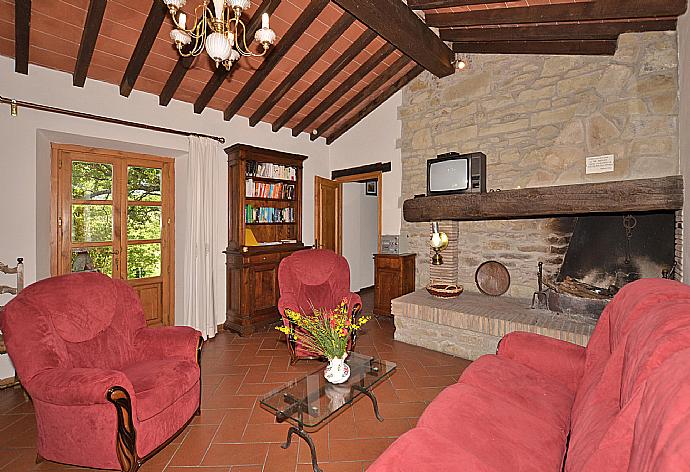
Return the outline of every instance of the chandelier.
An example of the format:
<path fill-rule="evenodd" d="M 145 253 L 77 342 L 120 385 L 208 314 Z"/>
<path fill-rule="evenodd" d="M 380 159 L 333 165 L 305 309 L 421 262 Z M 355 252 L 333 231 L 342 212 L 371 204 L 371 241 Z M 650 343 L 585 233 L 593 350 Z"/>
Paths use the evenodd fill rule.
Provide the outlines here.
<path fill-rule="evenodd" d="M 181 10 L 186 5 L 186 0 L 162 0 L 169 10 L 176 28 L 172 30 L 171 37 L 182 57 L 198 56 L 205 50 L 219 68 L 221 64 L 229 71 L 232 64 L 243 56 L 259 57 L 265 55 L 269 48 L 276 41 L 276 34 L 269 26 L 269 16 L 266 12 L 262 16 L 262 27 L 255 32 L 254 40 L 263 46 L 261 53 L 254 53 L 250 51 L 247 42 L 245 24 L 241 18 L 243 12 L 250 8 L 251 4 L 250 0 L 205 0 L 194 9 L 194 21 L 188 29 L 187 24 L 188 15 Z"/>

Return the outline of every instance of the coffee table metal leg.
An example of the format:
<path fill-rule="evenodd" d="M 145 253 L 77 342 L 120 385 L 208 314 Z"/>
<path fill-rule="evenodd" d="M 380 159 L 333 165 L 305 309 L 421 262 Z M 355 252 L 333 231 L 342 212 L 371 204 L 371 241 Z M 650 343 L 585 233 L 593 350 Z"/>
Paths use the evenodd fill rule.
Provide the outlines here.
<path fill-rule="evenodd" d="M 287 441 L 280 446 L 284 449 L 287 449 L 291 445 L 292 435 L 296 434 L 304 440 L 308 445 L 310 449 L 313 469 L 313 472 L 323 472 L 318 466 L 315 446 L 312 439 L 309 434 L 305 431 L 294 426 L 290 426 L 288 433 Z"/>
<path fill-rule="evenodd" d="M 376 418 L 381 422 L 385 421 L 382 418 L 379 413 L 378 403 L 376 398 L 374 394 L 369 390 L 365 388 L 358 385 L 354 385 L 353 388 L 359 391 L 371 399 L 373 406 L 374 411 Z"/>

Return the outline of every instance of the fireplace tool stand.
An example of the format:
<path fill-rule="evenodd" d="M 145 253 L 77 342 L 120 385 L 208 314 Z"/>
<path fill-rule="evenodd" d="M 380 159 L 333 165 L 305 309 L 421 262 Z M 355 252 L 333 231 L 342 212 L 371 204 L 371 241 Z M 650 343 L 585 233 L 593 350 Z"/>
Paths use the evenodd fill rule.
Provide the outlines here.
<path fill-rule="evenodd" d="M 539 261 L 538 266 L 538 291 L 533 293 L 531 308 L 548 309 L 548 297 L 546 292 L 543 288 L 543 263 Z"/>

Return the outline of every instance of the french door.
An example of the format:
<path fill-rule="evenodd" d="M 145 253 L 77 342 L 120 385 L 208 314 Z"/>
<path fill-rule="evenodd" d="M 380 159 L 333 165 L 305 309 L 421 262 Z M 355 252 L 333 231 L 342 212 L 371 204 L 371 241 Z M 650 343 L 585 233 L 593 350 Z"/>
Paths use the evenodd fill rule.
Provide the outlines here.
<path fill-rule="evenodd" d="M 117 279 L 125 280 L 138 292 L 149 326 L 174 324 L 174 164 L 172 159 L 145 155 L 67 145 L 54 144 L 52 152 L 53 244 L 51 267 L 53 275 L 84 271 L 97 271 Z"/>

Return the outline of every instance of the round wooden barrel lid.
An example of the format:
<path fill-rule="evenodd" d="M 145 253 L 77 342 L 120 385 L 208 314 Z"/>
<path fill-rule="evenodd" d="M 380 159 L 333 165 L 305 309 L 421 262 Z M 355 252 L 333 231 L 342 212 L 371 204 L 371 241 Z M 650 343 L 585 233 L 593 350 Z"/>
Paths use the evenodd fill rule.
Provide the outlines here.
<path fill-rule="evenodd" d="M 508 270 L 502 263 L 495 261 L 487 261 L 479 266 L 475 274 L 475 281 L 478 288 L 482 293 L 491 296 L 500 296 L 507 292 L 510 286 L 510 275 Z"/>

